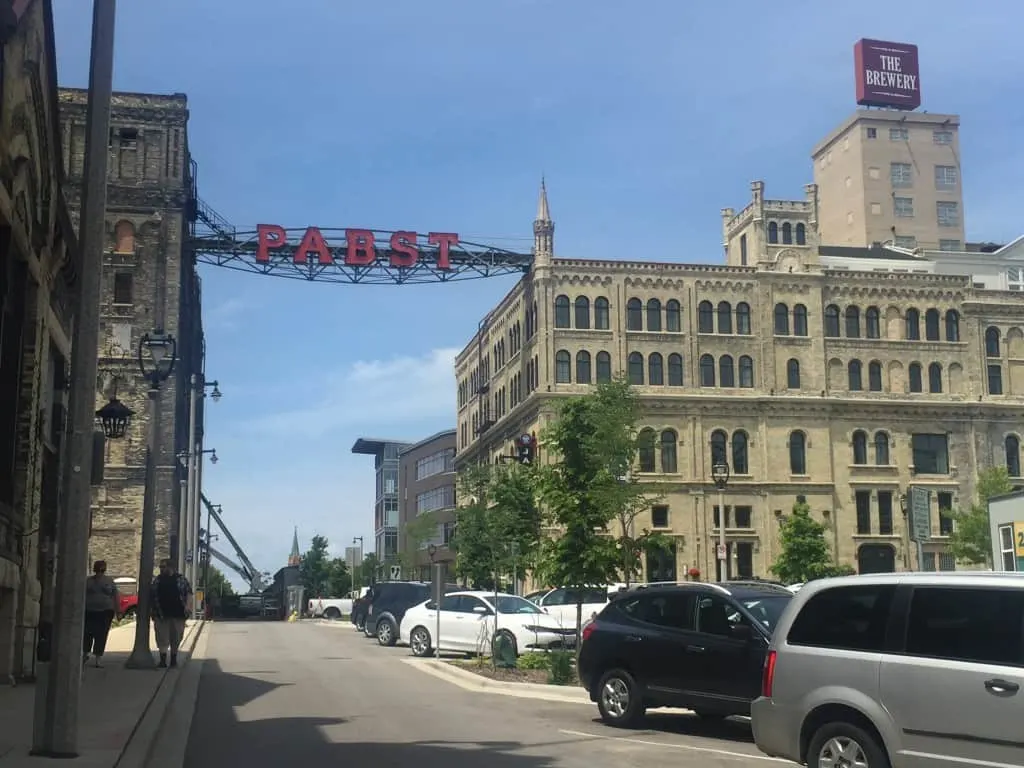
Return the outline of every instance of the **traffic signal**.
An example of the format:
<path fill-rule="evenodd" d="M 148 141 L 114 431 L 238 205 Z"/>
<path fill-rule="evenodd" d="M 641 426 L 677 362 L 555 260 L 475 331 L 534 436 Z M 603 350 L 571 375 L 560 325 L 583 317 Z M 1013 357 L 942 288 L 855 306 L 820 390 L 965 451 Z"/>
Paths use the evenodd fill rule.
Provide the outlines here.
<path fill-rule="evenodd" d="M 536 455 L 536 451 L 535 440 L 531 434 L 521 434 L 515 441 L 516 458 L 518 463 L 526 465 L 530 465 L 534 462 Z"/>

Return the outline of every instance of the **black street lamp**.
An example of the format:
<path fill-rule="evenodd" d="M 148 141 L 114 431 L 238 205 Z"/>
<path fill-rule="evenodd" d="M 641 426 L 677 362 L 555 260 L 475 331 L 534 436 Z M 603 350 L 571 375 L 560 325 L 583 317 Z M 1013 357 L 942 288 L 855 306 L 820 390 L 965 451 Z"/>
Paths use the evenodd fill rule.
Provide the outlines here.
<path fill-rule="evenodd" d="M 96 411 L 95 414 L 105 437 L 109 439 L 119 439 L 124 437 L 127 432 L 131 419 L 135 412 L 120 401 L 117 397 L 113 396 L 106 405 Z"/>
<path fill-rule="evenodd" d="M 719 531 L 717 551 L 717 559 L 719 563 L 719 580 L 723 581 L 728 579 L 727 573 L 728 569 L 726 535 L 726 513 L 724 492 L 730 478 L 730 467 L 724 459 L 720 459 L 713 464 L 711 472 L 714 484 L 718 491 L 718 506 L 719 512 L 718 527 Z"/>
<path fill-rule="evenodd" d="M 161 383 L 167 380 L 173 371 L 177 357 L 176 340 L 173 335 L 164 333 L 161 328 L 149 333 L 144 334 L 140 341 L 138 352 L 138 359 L 140 370 L 143 376 L 150 384 L 153 389 L 159 389 Z"/>

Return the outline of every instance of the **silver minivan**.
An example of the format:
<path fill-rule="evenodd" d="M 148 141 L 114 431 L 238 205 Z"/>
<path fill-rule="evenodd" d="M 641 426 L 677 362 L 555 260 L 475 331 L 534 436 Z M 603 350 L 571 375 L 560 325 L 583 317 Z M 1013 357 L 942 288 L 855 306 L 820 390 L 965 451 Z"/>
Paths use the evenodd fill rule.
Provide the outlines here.
<path fill-rule="evenodd" d="M 765 661 L 762 694 L 752 705 L 752 724 L 756 745 L 768 755 L 807 764 L 811 768 L 944 768 L 1024 766 L 1024 593 L 1024 575 L 983 572 L 866 574 L 809 582 L 795 596 L 779 620 Z"/>

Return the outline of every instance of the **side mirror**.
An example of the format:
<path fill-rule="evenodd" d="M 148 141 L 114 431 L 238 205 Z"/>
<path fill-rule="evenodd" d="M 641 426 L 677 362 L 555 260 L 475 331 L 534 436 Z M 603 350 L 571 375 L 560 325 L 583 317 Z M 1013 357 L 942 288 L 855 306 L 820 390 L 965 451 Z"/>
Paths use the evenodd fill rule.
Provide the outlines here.
<path fill-rule="evenodd" d="M 484 606 L 478 605 L 473 607 L 473 611 L 475 614 L 484 615 L 488 615 L 492 612 Z"/>

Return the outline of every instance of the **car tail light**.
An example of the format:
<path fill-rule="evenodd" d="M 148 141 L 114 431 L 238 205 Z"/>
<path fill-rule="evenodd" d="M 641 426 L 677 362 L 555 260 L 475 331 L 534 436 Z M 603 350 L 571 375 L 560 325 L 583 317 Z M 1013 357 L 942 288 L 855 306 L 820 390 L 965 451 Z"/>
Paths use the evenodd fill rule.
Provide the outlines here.
<path fill-rule="evenodd" d="M 582 641 L 584 642 L 587 640 L 597 627 L 596 621 L 591 621 L 582 628 L 581 635 Z"/>
<path fill-rule="evenodd" d="M 776 650 L 770 650 L 767 654 L 764 662 L 762 684 L 762 696 L 769 699 L 772 695 L 777 654 Z"/>

